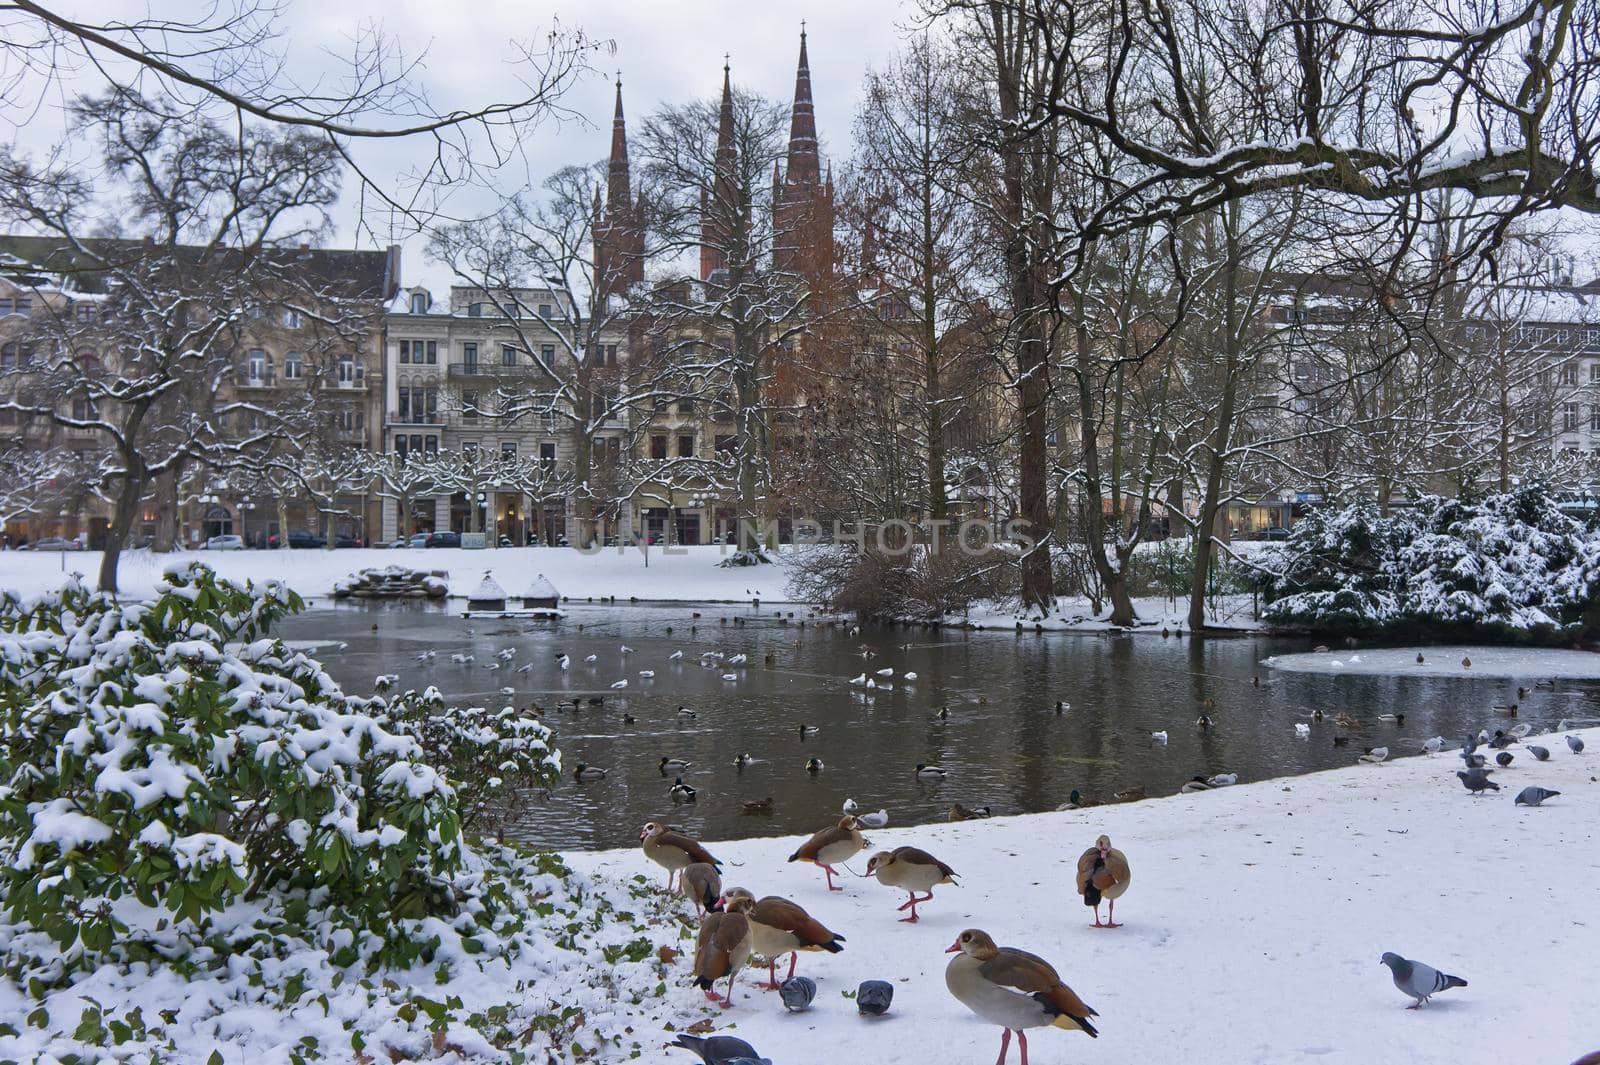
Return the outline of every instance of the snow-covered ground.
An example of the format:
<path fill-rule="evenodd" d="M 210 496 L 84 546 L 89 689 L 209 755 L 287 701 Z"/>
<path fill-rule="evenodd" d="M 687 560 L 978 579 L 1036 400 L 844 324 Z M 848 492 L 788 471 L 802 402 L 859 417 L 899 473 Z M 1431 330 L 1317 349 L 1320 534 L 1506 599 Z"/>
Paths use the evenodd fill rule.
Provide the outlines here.
<path fill-rule="evenodd" d="M 1050 616 L 1041 618 L 1034 612 L 998 608 L 974 610 L 967 615 L 952 617 L 951 622 L 965 622 L 978 629 L 1013 629 L 1019 626 L 1025 630 L 1084 632 L 1120 631 L 1160 633 L 1164 630 L 1173 633 L 1187 630 L 1187 600 L 1174 601 L 1164 597 L 1135 598 L 1133 602 L 1137 618 L 1135 626 L 1128 630 L 1114 630 L 1107 619 L 1110 611 L 1109 603 L 1103 603 L 1098 615 L 1086 599 L 1059 597 L 1055 610 Z M 1264 627 L 1254 615 L 1252 600 L 1248 595 L 1220 596 L 1208 610 L 1207 625 L 1215 629 L 1246 631 L 1259 630 Z"/>
<path fill-rule="evenodd" d="M 762 839 L 709 845 L 726 864 L 725 883 L 792 898 L 848 940 L 843 954 L 805 955 L 799 969 L 820 983 L 811 1011 L 786 1015 L 775 994 L 756 990 L 753 971 L 720 1021 L 780 1065 L 852 1060 L 890 1065 L 989 1065 L 998 1049 L 999 1030 L 973 1017 L 943 987 L 944 949 L 968 926 L 1045 957 L 1098 1014 L 1099 1038 L 1040 1029 L 1029 1040 L 1034 1065 L 1138 1065 L 1186 1060 L 1275 1065 L 1302 1062 L 1403 1062 L 1414 1065 L 1515 1061 L 1559 1065 L 1600 1047 L 1600 1028 L 1593 1020 L 1592 975 L 1600 941 L 1593 894 L 1599 881 L 1600 731 L 1590 731 L 1587 755 L 1572 755 L 1557 737 L 1548 764 L 1521 753 L 1513 768 L 1494 773 L 1504 790 L 1476 800 L 1456 780 L 1456 756 L 1423 757 L 1112 807 L 867 833 L 878 848 L 914 843 L 963 873 L 961 887 L 940 887 L 917 925 L 896 923 L 901 895 L 871 880 L 843 877 L 846 892 L 829 894 L 812 866 L 785 863 L 796 839 Z M 1103 831 L 1128 855 L 1133 880 L 1116 910 L 1122 929 L 1097 931 L 1072 888 L 1076 858 Z M 1387 950 L 1426 962 L 1470 981 L 1412 1012 L 1378 959 Z M 878 1021 L 861 1018 L 844 994 L 869 977 L 889 980 L 897 989 L 891 1013 Z M 601 874 L 660 873 L 634 850 L 571 856 L 574 866 Z M 1564 792 L 1540 809 L 1518 808 L 1511 799 L 1527 783 Z M 679 1025 L 708 1012 L 695 1002 Z M 817 811 L 819 828 L 833 811 Z"/>
<path fill-rule="evenodd" d="M 576 875 L 560 881 L 532 872 L 525 886 L 536 904 L 516 960 L 476 962 L 441 922 L 445 943 L 437 957 L 409 971 L 366 977 L 311 949 L 263 959 L 242 955 L 186 983 L 165 969 L 99 970 L 74 989 L 50 994 L 43 1018 L 13 984 L 0 979 L 0 1060 L 146 1060 L 151 1048 L 172 1062 L 287 1063 L 293 1060 L 507 1060 L 512 1046 L 558 1062 L 686 1062 L 690 1055 L 663 1049 L 677 1031 L 702 1023 L 746 1038 L 777 1065 L 862 1061 L 886 1065 L 988 1065 L 997 1051 L 998 1030 L 976 1019 L 944 989 L 945 948 L 968 926 L 1045 957 L 1098 1014 L 1099 1036 L 1035 1030 L 1029 1059 L 1037 1065 L 1135 1065 L 1182 1060 L 1256 1064 L 1402 1062 L 1412 1065 L 1519 1062 L 1560 1065 L 1600 1046 L 1593 1014 L 1592 975 L 1600 931 L 1592 906 L 1600 869 L 1595 824 L 1600 801 L 1600 730 L 1589 731 L 1589 754 L 1573 755 L 1558 736 L 1546 741 L 1554 759 L 1495 772 L 1504 790 L 1475 800 L 1455 780 L 1456 757 L 1416 758 L 1130 804 L 1032 816 L 870 831 L 875 848 L 915 843 L 962 873 L 962 887 L 940 887 L 915 926 L 897 922 L 901 893 L 846 875 L 843 892 L 829 894 L 817 869 L 785 861 L 799 841 L 782 837 L 708 844 L 726 864 L 724 884 L 792 897 L 848 940 L 843 954 L 806 955 L 799 970 L 820 984 L 812 1009 L 789 1015 L 750 970 L 739 979 L 734 1009 L 717 1011 L 688 983 L 693 930 L 662 911 L 661 872 L 636 849 L 567 855 Z M 1097 931 L 1071 887 L 1077 856 L 1102 832 L 1129 856 L 1133 877 L 1116 911 L 1125 928 Z M 1378 957 L 1390 949 L 1470 981 L 1411 1012 Z M 896 999 L 885 1018 L 862 1019 L 846 994 L 871 977 L 893 982 Z M 1563 792 L 1539 810 L 1514 806 L 1511 798 L 1527 783 Z M 132 1009 L 161 1036 L 125 1035 Z M 428 1012 L 442 1003 L 452 1014 L 431 1036 Z M 816 810 L 819 828 L 837 812 Z"/>
<path fill-rule="evenodd" d="M 589 554 L 573 548 L 439 549 L 367 549 L 192 552 L 159 554 L 141 550 L 124 553 L 119 564 L 119 587 L 126 596 L 149 597 L 165 568 L 199 559 L 230 580 L 282 580 L 304 597 L 329 596 L 335 583 L 366 567 L 396 565 L 428 571 L 446 571 L 451 596 L 466 597 L 489 570 L 511 596 L 520 596 L 541 573 L 564 595 L 576 600 L 606 597 L 652 601 L 786 601 L 786 570 L 781 564 L 723 568 L 716 565 L 731 555 L 733 548 L 703 546 L 680 548 L 605 548 Z M 98 574 L 101 552 L 28 552 L 0 551 L 0 588 L 14 589 L 27 597 L 59 588 L 63 571 L 83 573 L 92 584 Z"/>
<path fill-rule="evenodd" d="M 1363 675 L 1470 676 L 1527 680 L 1600 678 L 1600 654 L 1586 651 L 1517 647 L 1460 646 L 1425 646 L 1298 653 L 1273 656 L 1263 660 L 1263 664 L 1273 669 L 1291 672 L 1359 674 Z"/>

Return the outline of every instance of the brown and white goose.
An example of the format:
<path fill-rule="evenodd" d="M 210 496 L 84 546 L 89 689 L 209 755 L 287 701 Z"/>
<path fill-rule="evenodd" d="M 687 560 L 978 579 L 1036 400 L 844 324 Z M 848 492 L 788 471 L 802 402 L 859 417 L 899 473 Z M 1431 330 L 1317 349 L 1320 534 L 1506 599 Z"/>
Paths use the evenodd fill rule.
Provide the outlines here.
<path fill-rule="evenodd" d="M 989 935 L 979 929 L 966 929 L 945 952 L 958 955 L 947 966 L 945 978 L 948 991 L 981 1018 L 1003 1028 L 1001 1049 L 996 1065 L 1005 1063 L 1012 1031 L 1017 1033 L 1023 1065 L 1028 1063 L 1025 1029 L 1050 1026 L 1082 1031 L 1094 1038 L 1099 1034 L 1089 1018 L 1097 1016 L 1042 958 L 1018 949 L 997 947 Z"/>
<path fill-rule="evenodd" d="M 752 952 L 769 960 L 769 983 L 765 989 L 776 990 L 780 986 L 775 976 L 777 960 L 787 953 L 790 958 L 788 978 L 795 976 L 798 951 L 826 951 L 834 954 L 842 951 L 844 938 L 831 931 L 791 900 L 776 896 L 768 896 L 757 900 L 747 889 L 736 888 L 729 890 L 723 901 L 728 912 L 742 913 L 750 923 Z"/>
<path fill-rule="evenodd" d="M 726 1008 L 732 1005 L 732 988 L 736 976 L 748 961 L 751 951 L 750 925 L 746 917 L 738 913 L 712 912 L 702 919 L 694 959 L 695 984 L 705 992 L 707 998 Z M 726 998 L 719 1001 L 714 989 L 715 981 L 727 975 L 729 981 Z"/>
<path fill-rule="evenodd" d="M 722 892 L 722 882 L 716 867 L 708 863 L 696 862 L 683 867 L 679 875 L 679 891 L 693 902 L 698 916 L 722 908 L 718 905 Z"/>
<path fill-rule="evenodd" d="M 915 847 L 901 846 L 890 852 L 880 852 L 872 856 L 867 867 L 867 874 L 875 877 L 884 885 L 909 891 L 910 899 L 897 908 L 902 911 L 910 908 L 910 917 L 900 919 L 905 923 L 916 923 L 918 919 L 916 907 L 919 902 L 927 902 L 933 898 L 932 887 L 939 884 L 954 884 L 957 874 L 947 865 L 927 852 Z M 919 899 L 916 893 L 921 889 L 926 895 Z"/>
<path fill-rule="evenodd" d="M 833 865 L 847 861 L 866 848 L 868 842 L 861 834 L 857 820 L 849 816 L 843 816 L 837 824 L 816 833 L 789 857 L 788 862 L 802 861 L 814 864 L 824 869 L 829 891 L 843 891 L 832 883 Z"/>
<path fill-rule="evenodd" d="M 1131 879 L 1131 873 L 1125 854 L 1111 846 L 1108 836 L 1100 835 L 1093 846 L 1080 856 L 1077 872 L 1077 887 L 1086 904 L 1095 909 L 1094 927 L 1120 928 L 1114 919 L 1114 903 L 1126 890 Z M 1098 910 L 1101 899 L 1109 900 L 1110 908 L 1107 923 L 1102 924 Z"/>
<path fill-rule="evenodd" d="M 720 869 L 721 862 L 712 856 L 700 843 L 685 835 L 668 829 L 665 825 L 655 822 L 648 822 L 641 829 L 640 838 L 645 856 L 669 872 L 667 887 L 672 890 L 675 874 L 697 861 Z"/>

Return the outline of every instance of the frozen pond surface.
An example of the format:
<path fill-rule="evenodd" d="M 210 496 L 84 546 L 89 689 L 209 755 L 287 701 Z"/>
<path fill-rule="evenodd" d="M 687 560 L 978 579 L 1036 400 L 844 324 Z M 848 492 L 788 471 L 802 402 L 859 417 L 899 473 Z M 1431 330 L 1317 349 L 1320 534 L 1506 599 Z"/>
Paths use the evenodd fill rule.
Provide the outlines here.
<path fill-rule="evenodd" d="M 591 849 L 635 844 L 641 823 L 660 818 L 707 838 L 810 833 L 834 817 L 847 797 L 869 810 L 887 808 L 896 826 L 942 819 L 953 802 L 1009 814 L 1055 809 L 1075 788 L 1096 799 L 1141 786 L 1151 795 L 1171 794 L 1195 774 L 1238 773 L 1244 781 L 1352 764 L 1364 746 L 1388 745 L 1394 756 L 1416 752 L 1425 738 L 1508 725 L 1490 706 L 1516 700 L 1517 680 L 1494 677 L 1444 647 L 1423 652 L 1455 665 L 1444 674 L 1274 671 L 1261 659 L 1306 651 L 1310 641 L 1264 637 L 1208 640 L 942 630 L 823 627 L 802 608 L 707 606 L 574 606 L 558 621 L 483 621 L 410 604 L 313 610 L 284 625 L 285 638 L 333 642 L 313 652 L 348 690 L 366 694 L 379 673 L 399 673 L 402 688 L 435 685 L 453 702 L 505 705 L 499 688 L 513 686 L 517 705 L 541 704 L 556 727 L 568 774 L 547 798 L 529 801 L 517 835 L 542 845 Z M 1566 679 L 1522 697 L 1517 720 L 1545 730 L 1561 719 L 1600 717 L 1600 685 Z M 663 756 L 691 760 L 684 777 L 699 793 L 694 804 L 673 804 L 658 765 Z M 869 694 L 849 680 L 892 668 L 894 690 Z M 950 772 L 943 784 L 927 785 L 913 775 L 918 762 L 943 765 Z M 605 780 L 577 785 L 570 771 L 580 761 L 610 770 Z M 773 797 L 772 816 L 744 816 L 741 802 Z M 701 666 L 700 654 L 747 655 L 744 665 Z M 601 696 L 602 706 L 557 711 L 558 701 Z M 486 668 L 508 647 L 516 652 L 500 670 Z M 733 763 L 739 752 L 757 759 L 741 771 Z M 472 664 L 450 663 L 455 653 L 472 653 Z M 1340 709 L 1359 729 L 1334 724 Z M 1356 648 L 1330 658 L 1380 654 Z M 822 759 L 822 772 L 806 772 L 811 757 Z M 1212 729 L 1196 727 L 1202 712 L 1213 718 Z M 1297 737 L 1296 722 L 1310 724 L 1309 738 Z M 1404 724 L 1377 720 L 1398 711 Z M 819 730 L 802 740 L 802 724 Z"/>
<path fill-rule="evenodd" d="M 1408 676 L 1497 678 L 1518 681 L 1529 688 L 1539 679 L 1600 679 L 1600 654 L 1576 650 L 1472 646 L 1377 648 L 1275 655 L 1262 663 L 1272 669 L 1290 672 L 1312 672 Z"/>

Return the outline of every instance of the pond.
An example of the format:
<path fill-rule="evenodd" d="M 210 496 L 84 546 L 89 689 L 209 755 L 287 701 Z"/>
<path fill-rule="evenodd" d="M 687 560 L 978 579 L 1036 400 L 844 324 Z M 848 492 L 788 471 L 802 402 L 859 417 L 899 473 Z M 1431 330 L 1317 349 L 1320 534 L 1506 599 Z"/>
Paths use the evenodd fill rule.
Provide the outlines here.
<path fill-rule="evenodd" d="M 1516 700 L 1516 682 L 1485 677 L 1408 677 L 1277 673 L 1259 665 L 1269 655 L 1309 650 L 1309 640 L 1267 637 L 1198 640 L 1149 634 L 1114 636 L 826 626 L 801 606 L 573 606 L 562 620 L 471 620 L 440 608 L 395 604 L 311 610 L 283 625 L 284 638 L 330 642 L 311 651 L 349 691 L 366 694 L 377 674 L 399 673 L 401 688 L 435 685 L 455 704 L 541 704 L 555 729 L 568 772 L 548 797 L 532 799 L 516 824 L 519 838 L 543 846 L 580 850 L 632 845 L 643 821 L 664 820 L 705 839 L 807 834 L 828 823 L 852 797 L 865 810 L 887 809 L 893 826 L 943 820 L 954 803 L 1004 814 L 1052 810 L 1074 790 L 1099 800 L 1136 787 L 1153 796 L 1175 793 L 1191 776 L 1236 773 L 1243 782 L 1348 765 L 1367 747 L 1387 745 L 1395 756 L 1418 753 L 1424 739 L 1507 725 L 1490 706 Z M 1560 720 L 1600 714 L 1600 689 L 1566 680 L 1522 698 L 1518 720 L 1546 730 Z M 694 763 L 680 775 L 698 792 L 693 803 L 674 803 L 659 765 L 664 756 Z M 865 691 L 850 679 L 892 669 L 892 690 Z M 579 761 L 609 770 L 604 780 L 576 783 L 571 770 Z M 939 764 L 949 772 L 940 784 L 917 779 L 917 763 Z M 771 815 L 746 815 L 742 803 L 771 797 Z M 558 701 L 601 696 L 602 705 L 556 710 Z M 1331 720 L 1340 709 L 1361 726 L 1350 730 Z M 509 664 L 490 670 L 505 649 L 515 649 Z M 726 656 L 712 665 L 701 664 L 704 651 Z M 468 665 L 449 661 L 456 652 L 476 656 Z M 1208 730 L 1195 725 L 1202 712 L 1215 722 Z M 1310 725 L 1309 738 L 1297 737 L 1296 722 Z M 1377 720 L 1398 711 L 1403 724 Z"/>

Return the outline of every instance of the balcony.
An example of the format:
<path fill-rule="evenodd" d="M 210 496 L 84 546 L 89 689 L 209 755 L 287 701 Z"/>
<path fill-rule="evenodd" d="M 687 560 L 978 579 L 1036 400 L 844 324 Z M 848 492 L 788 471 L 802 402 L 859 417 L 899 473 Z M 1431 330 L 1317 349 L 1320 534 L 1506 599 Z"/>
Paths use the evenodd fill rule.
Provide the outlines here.
<path fill-rule="evenodd" d="M 454 379 L 469 379 L 522 378 L 536 377 L 548 379 L 549 375 L 544 368 L 531 362 L 520 362 L 516 364 L 506 364 L 497 362 L 482 361 L 474 363 L 454 362 L 447 364 L 447 377 Z"/>

